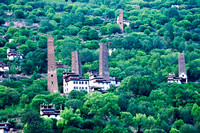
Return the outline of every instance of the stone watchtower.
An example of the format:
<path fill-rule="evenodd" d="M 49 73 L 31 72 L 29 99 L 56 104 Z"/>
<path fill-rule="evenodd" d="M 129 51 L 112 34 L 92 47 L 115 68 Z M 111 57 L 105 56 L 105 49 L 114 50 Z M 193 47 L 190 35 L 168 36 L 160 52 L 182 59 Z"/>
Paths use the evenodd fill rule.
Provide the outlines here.
<path fill-rule="evenodd" d="M 48 88 L 47 88 L 50 93 L 54 93 L 59 92 L 58 88 L 57 75 L 57 66 L 55 60 L 54 44 L 53 36 L 48 36 L 47 39 L 48 57 Z"/>
<path fill-rule="evenodd" d="M 179 78 L 183 79 L 182 80 L 182 82 L 187 83 L 187 76 L 185 62 L 185 58 L 184 54 L 179 54 L 178 58 L 179 70 Z"/>
<path fill-rule="evenodd" d="M 109 71 L 108 60 L 108 55 L 107 44 L 105 43 L 100 43 L 100 48 L 99 63 L 99 77 L 103 78 L 108 81 L 110 81 Z"/>
<path fill-rule="evenodd" d="M 120 10 L 119 13 L 118 24 L 120 28 L 122 33 L 124 32 L 123 25 L 123 10 Z"/>
<path fill-rule="evenodd" d="M 80 52 L 79 51 L 75 51 L 71 53 L 72 59 L 72 72 L 76 74 L 80 74 L 78 75 L 82 76 L 82 70 L 81 65 Z"/>

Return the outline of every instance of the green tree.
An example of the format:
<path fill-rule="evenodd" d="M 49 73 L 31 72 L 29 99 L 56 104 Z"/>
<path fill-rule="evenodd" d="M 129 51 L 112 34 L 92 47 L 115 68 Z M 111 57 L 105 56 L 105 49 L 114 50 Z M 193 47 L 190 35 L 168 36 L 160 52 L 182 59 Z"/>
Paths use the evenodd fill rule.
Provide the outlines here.
<path fill-rule="evenodd" d="M 80 100 L 76 99 L 71 99 L 73 100 L 66 101 L 65 106 L 68 108 L 72 108 L 76 111 L 78 109 L 80 109 L 83 104 L 84 103 Z"/>
<path fill-rule="evenodd" d="M 25 16 L 23 11 L 21 10 L 16 10 L 14 13 L 16 18 L 24 18 Z"/>
<path fill-rule="evenodd" d="M 128 107 L 128 100 L 125 94 L 121 93 L 118 98 L 118 104 L 122 111 L 126 111 Z"/>
<path fill-rule="evenodd" d="M 0 109 L 4 108 L 5 106 L 9 106 L 13 104 L 17 104 L 19 100 L 20 95 L 19 92 L 12 88 L 7 87 L 0 85 L 0 104 L 1 102 L 0 107 Z"/>
<path fill-rule="evenodd" d="M 67 27 L 67 31 L 69 35 L 77 35 L 77 34 L 80 30 L 78 27 L 71 25 Z"/>
<path fill-rule="evenodd" d="M 99 38 L 98 33 L 95 29 L 90 29 L 88 35 L 89 39 L 93 40 L 94 39 L 98 39 Z"/>
<path fill-rule="evenodd" d="M 26 40 L 27 42 L 27 37 L 25 36 L 21 36 L 17 38 L 17 41 L 20 45 L 25 44 Z"/>
<path fill-rule="evenodd" d="M 135 114 L 137 115 L 133 117 L 134 127 L 137 131 L 137 132 L 141 132 L 141 130 L 148 129 L 149 129 L 154 126 L 154 125 L 156 122 L 156 121 L 152 116 L 146 117 L 146 115 L 144 114 Z"/>
<path fill-rule="evenodd" d="M 192 108 L 192 113 L 191 111 L 192 116 L 196 119 L 194 120 L 199 122 L 200 120 L 200 114 L 198 112 L 200 111 L 200 107 L 195 103 Z"/>
<path fill-rule="evenodd" d="M 80 114 L 78 110 L 74 113 L 72 108 L 68 109 L 69 108 L 65 108 L 62 112 L 61 110 L 60 116 L 64 119 L 60 119 L 57 123 L 58 128 L 65 130 L 71 126 L 73 127 L 80 128 L 82 123 L 83 123 L 83 120 L 80 116 Z"/>
<path fill-rule="evenodd" d="M 121 30 L 118 24 L 109 24 L 111 25 L 107 25 L 108 29 L 108 33 L 111 34 L 120 33 L 121 31 Z"/>
<path fill-rule="evenodd" d="M 100 117 L 106 120 L 108 120 L 109 116 L 114 115 L 120 114 L 119 113 L 120 109 L 117 103 L 118 99 L 119 98 L 115 95 L 111 93 L 101 94 L 103 93 L 98 92 L 94 92 L 94 93 L 86 95 L 86 100 L 83 106 L 83 107 L 89 115 L 95 115 Z"/>
<path fill-rule="evenodd" d="M 53 121 L 50 119 L 40 118 L 40 114 L 39 113 L 28 108 L 26 108 L 24 113 L 21 118 L 21 121 L 25 124 L 23 130 L 26 133 L 42 133 L 40 132 L 47 133 L 53 133 L 53 129 L 52 131 L 53 125 Z"/>
<path fill-rule="evenodd" d="M 156 89 L 157 87 L 156 83 L 152 77 L 150 76 L 139 76 L 133 77 L 132 75 L 129 80 L 126 87 L 127 87 L 127 90 L 131 91 L 133 94 L 138 95 L 143 95 L 148 96 L 152 90 Z"/>
<path fill-rule="evenodd" d="M 191 133 L 196 131 L 194 127 L 195 126 L 193 126 L 189 124 L 184 124 L 182 127 L 181 125 L 180 132 L 185 133 Z"/>
<path fill-rule="evenodd" d="M 180 120 L 175 121 L 173 125 L 173 128 L 176 128 L 178 131 L 181 127 L 182 126 L 184 125 L 184 121 L 180 119 Z"/>
<path fill-rule="evenodd" d="M 22 61 L 20 65 L 21 65 L 21 70 L 27 74 L 31 74 L 35 71 L 39 73 L 41 73 L 46 72 L 47 68 L 47 51 L 43 49 L 38 49 L 33 52 L 29 52 Z"/>
<path fill-rule="evenodd" d="M 78 33 L 78 37 L 79 35 L 82 39 L 87 40 L 89 38 L 88 33 L 88 31 L 86 30 L 82 30 Z"/>
<path fill-rule="evenodd" d="M 101 34 L 103 35 L 107 34 L 108 31 L 106 26 L 101 26 L 100 29 Z"/>
<path fill-rule="evenodd" d="M 125 29 L 124 29 L 126 33 L 131 33 L 131 31 L 132 31 L 130 27 L 125 27 Z"/>
<path fill-rule="evenodd" d="M 7 33 L 11 33 L 13 36 L 15 32 L 16 33 L 18 30 L 18 28 L 16 27 L 9 27 Z"/>
<path fill-rule="evenodd" d="M 188 40 L 192 38 L 192 34 L 191 36 L 190 32 L 184 32 L 183 35 L 182 35 L 185 40 L 190 41 Z"/>
<path fill-rule="evenodd" d="M 39 41 L 37 43 L 39 48 L 47 48 L 47 37 L 43 35 L 44 36 L 40 36 L 39 39 Z"/>
<path fill-rule="evenodd" d="M 5 24 L 5 20 L 2 18 L 0 18 L 0 25 Z"/>

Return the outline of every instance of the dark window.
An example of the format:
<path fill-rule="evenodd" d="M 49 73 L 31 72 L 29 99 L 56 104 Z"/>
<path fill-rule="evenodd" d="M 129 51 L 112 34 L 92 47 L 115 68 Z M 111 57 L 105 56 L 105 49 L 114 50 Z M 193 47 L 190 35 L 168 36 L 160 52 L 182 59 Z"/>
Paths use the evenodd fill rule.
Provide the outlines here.
<path fill-rule="evenodd" d="M 87 84 L 87 81 L 84 83 Z"/>
<path fill-rule="evenodd" d="M 53 77 L 53 75 L 50 76 Z"/>
<path fill-rule="evenodd" d="M 53 82 L 52 83 L 53 85 Z"/>

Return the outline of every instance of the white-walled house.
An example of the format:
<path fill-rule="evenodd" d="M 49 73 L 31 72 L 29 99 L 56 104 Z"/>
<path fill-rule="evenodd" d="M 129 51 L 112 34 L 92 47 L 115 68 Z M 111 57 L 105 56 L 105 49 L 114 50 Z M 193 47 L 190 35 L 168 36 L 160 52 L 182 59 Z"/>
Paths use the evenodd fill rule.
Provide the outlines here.
<path fill-rule="evenodd" d="M 180 78 L 175 77 L 175 74 L 173 73 L 169 73 L 168 77 L 167 78 L 167 82 L 170 83 L 175 83 L 173 82 L 180 84 L 181 84 L 180 79 Z"/>
<path fill-rule="evenodd" d="M 2 72 L 9 71 L 10 65 L 5 64 L 2 62 L 0 62 L 0 72 Z"/>
<path fill-rule="evenodd" d="M 8 60 L 21 59 L 23 58 L 23 55 L 19 53 L 14 49 L 12 49 L 8 48 L 7 51 L 7 58 Z"/>
<path fill-rule="evenodd" d="M 95 70 L 91 70 L 87 73 L 89 73 L 89 79 L 86 79 L 82 77 L 78 74 L 77 74 L 70 72 L 64 72 L 63 75 L 63 93 L 66 94 L 70 93 L 73 90 L 84 90 L 88 92 L 89 93 L 97 90 L 98 91 L 106 92 L 111 86 L 111 85 L 115 87 L 121 86 L 120 85 L 120 81 L 119 81 L 114 77 L 110 76 L 110 81 L 108 81 L 98 76 L 98 74 Z"/>
<path fill-rule="evenodd" d="M 6 123 L 0 123 L 0 133 L 9 133 L 11 124 L 8 122 L 4 122 Z"/>
<path fill-rule="evenodd" d="M 101 91 L 105 91 L 109 89 L 110 87 L 110 82 L 105 80 L 104 79 L 99 77 L 95 77 L 95 78 L 89 80 L 90 92 L 97 90 Z"/>
<path fill-rule="evenodd" d="M 82 77 L 81 77 L 77 74 L 70 72 L 66 73 L 63 73 L 63 93 L 66 94 L 70 93 L 73 90 L 84 90 L 88 92 L 89 92 L 89 79 L 85 79 Z"/>
<path fill-rule="evenodd" d="M 45 104 L 41 104 L 40 107 L 40 115 L 46 118 L 53 118 L 58 120 L 63 118 L 60 117 L 60 110 L 55 110 L 55 107 L 54 109 L 53 104 L 48 104 L 50 105 Z"/>

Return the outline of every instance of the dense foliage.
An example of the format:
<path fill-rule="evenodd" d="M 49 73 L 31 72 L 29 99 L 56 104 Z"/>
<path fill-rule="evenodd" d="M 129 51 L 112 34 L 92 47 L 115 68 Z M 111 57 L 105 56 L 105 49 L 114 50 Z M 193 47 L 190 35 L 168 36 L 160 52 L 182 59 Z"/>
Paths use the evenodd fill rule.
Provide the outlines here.
<path fill-rule="evenodd" d="M 4 73 L 10 75 L 10 78 L 4 80 L 0 84 L 0 121 L 9 121 L 15 129 L 22 129 L 26 133 L 66 133 L 83 132 L 106 133 L 110 132 L 119 133 L 135 132 L 156 133 L 183 133 L 200 132 L 200 54 L 200 0 L 0 0 L 0 61 L 11 66 L 9 72 Z M 56 60 L 60 61 L 66 65 L 71 65 L 71 51 L 80 50 L 82 66 L 84 76 L 88 77 L 87 70 L 94 69 L 98 70 L 99 43 L 103 42 L 107 43 L 110 50 L 109 63 L 109 67 L 110 75 L 116 77 L 121 80 L 121 85 L 117 88 L 111 87 L 106 94 L 96 92 L 89 94 L 83 91 L 72 91 L 67 97 L 59 94 L 60 93 L 50 94 L 47 90 L 47 80 L 44 78 L 47 71 L 47 35 L 54 35 Z M 184 53 L 186 60 L 186 67 L 189 83 L 185 84 L 172 84 L 166 83 L 166 76 L 173 71 L 178 77 L 178 53 Z M 40 117 L 39 110 L 39 105 L 43 103 L 53 103 L 58 110 L 62 104 L 61 120 L 47 119 Z M 124 24 L 124 33 L 120 33 L 121 31 L 116 22 L 120 9 L 124 10 L 124 20 L 131 20 L 129 25 Z M 15 49 L 23 55 L 23 59 L 7 60 L 7 48 Z M 63 69 L 58 69 L 58 76 L 59 88 L 62 93 L 62 73 Z M 15 75 L 22 73 L 28 75 L 28 77 L 18 77 Z"/>

